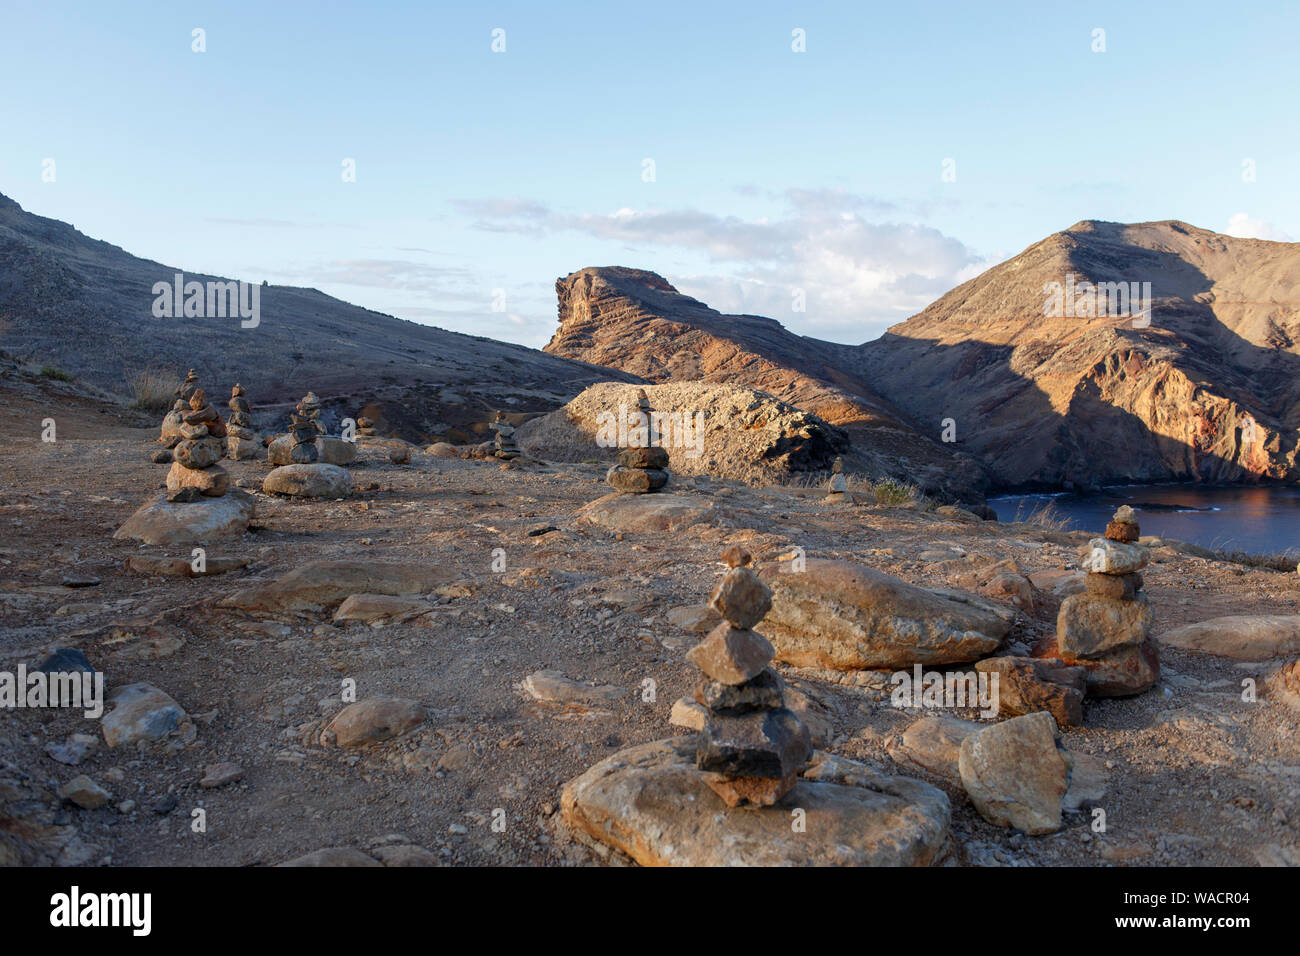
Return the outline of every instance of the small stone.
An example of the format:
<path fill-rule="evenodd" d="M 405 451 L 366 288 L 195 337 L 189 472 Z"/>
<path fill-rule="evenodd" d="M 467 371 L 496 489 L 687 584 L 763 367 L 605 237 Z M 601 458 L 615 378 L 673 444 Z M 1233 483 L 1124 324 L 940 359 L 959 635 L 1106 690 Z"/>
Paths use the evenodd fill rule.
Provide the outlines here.
<path fill-rule="evenodd" d="M 178 799 L 173 793 L 167 793 L 152 803 L 150 809 L 156 814 L 165 816 L 169 814 L 175 809 L 178 804 Z"/>
<path fill-rule="evenodd" d="M 1115 521 L 1111 521 L 1107 525 L 1103 536 L 1109 540 L 1126 543 L 1133 543 L 1138 541 L 1140 537 L 1140 529 L 1138 525 L 1130 523 Z"/>
<path fill-rule="evenodd" d="M 331 741 L 334 745 L 345 748 L 362 746 L 382 741 L 405 734 L 424 721 L 426 714 L 424 706 L 413 700 L 397 698 L 377 697 L 350 704 L 335 717 L 322 734 L 322 741 Z"/>
<path fill-rule="evenodd" d="M 1135 573 L 1120 575 L 1101 574 L 1090 572 L 1085 575 L 1084 583 L 1087 593 L 1119 600 L 1134 601 L 1144 582 L 1140 573 Z"/>
<path fill-rule="evenodd" d="M 721 554 L 721 560 L 731 568 L 736 568 L 750 565 L 752 561 L 752 556 L 743 548 L 737 545 L 732 545 L 725 549 Z"/>
<path fill-rule="evenodd" d="M 695 700 L 701 705 L 716 713 L 727 714 L 737 714 L 760 709 L 771 709 L 783 706 L 784 681 L 776 672 L 769 668 L 765 668 L 754 678 L 738 685 L 730 685 L 711 680 L 703 680 L 695 690 Z"/>
<path fill-rule="evenodd" d="M 607 472 L 606 479 L 609 484 L 620 492 L 641 494 L 656 491 L 667 484 L 669 476 L 665 470 L 628 468 L 616 465 Z"/>
<path fill-rule="evenodd" d="M 71 802 L 84 809 L 96 809 L 105 805 L 111 798 L 109 793 L 102 787 L 86 775 L 79 775 L 61 786 L 58 792 L 60 797 Z"/>
<path fill-rule="evenodd" d="M 772 608 L 772 592 L 759 578 L 753 570 L 747 567 L 734 567 L 723 576 L 710 598 L 709 605 L 735 628 L 744 629 L 753 628 Z"/>
<path fill-rule="evenodd" d="M 167 464 L 173 462 L 173 456 L 171 451 L 167 449 L 161 449 L 151 454 L 151 461 L 156 464 Z"/>
<path fill-rule="evenodd" d="M 768 665 L 774 654 L 772 646 L 762 635 L 750 630 L 737 629 L 724 622 L 716 627 L 711 633 L 687 654 L 687 659 L 712 679 L 724 684 L 737 685 L 753 679 Z"/>
<path fill-rule="evenodd" d="M 687 698 L 681 698 L 674 702 L 668 722 L 672 725 L 695 731 L 703 730 L 708 719 L 709 713 L 701 704 Z"/>
<path fill-rule="evenodd" d="M 797 774 L 792 773 L 782 778 L 754 777 L 740 777 L 709 773 L 705 775 L 705 783 L 731 808 L 741 807 L 758 808 L 772 806 L 793 789 L 797 781 Z"/>
<path fill-rule="evenodd" d="M 783 777 L 800 772 L 813 753 L 808 731 L 789 710 L 782 708 L 737 716 L 711 715 L 697 746 L 697 767 L 702 770 L 736 776 Z"/>
<path fill-rule="evenodd" d="M 245 770 L 235 762 L 223 762 L 206 766 L 205 771 L 199 782 L 199 786 L 204 789 L 215 789 L 238 781 L 242 779 Z"/>
<path fill-rule="evenodd" d="M 1090 539 L 1087 552 L 1082 561 L 1082 566 L 1085 571 L 1105 574 L 1120 575 L 1138 571 L 1149 563 L 1149 551 L 1141 545 L 1124 543 L 1103 538 Z"/>
<path fill-rule="evenodd" d="M 1030 659 L 1011 657 L 984 659 L 975 664 L 977 672 L 999 675 L 997 698 L 1000 715 L 1017 716 L 1043 711 L 1051 713 L 1059 726 L 1081 726 L 1083 722 L 1083 701 L 1086 688 L 1086 668 L 1066 666 L 1058 659 Z"/>
<path fill-rule="evenodd" d="M 656 446 L 648 447 L 635 447 L 623 449 L 617 456 L 617 465 L 627 468 L 642 469 L 667 470 L 669 459 L 668 452 L 664 448 Z"/>

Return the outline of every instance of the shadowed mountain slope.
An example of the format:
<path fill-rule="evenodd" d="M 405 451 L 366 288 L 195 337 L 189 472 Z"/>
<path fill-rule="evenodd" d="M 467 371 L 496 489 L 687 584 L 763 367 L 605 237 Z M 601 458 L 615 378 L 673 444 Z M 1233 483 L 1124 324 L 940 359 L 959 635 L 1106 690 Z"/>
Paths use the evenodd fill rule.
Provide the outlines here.
<path fill-rule="evenodd" d="M 492 410 L 541 411 L 560 406 L 594 382 L 636 378 L 519 346 L 421 325 L 351 305 L 310 288 L 260 286 L 260 323 L 254 328 L 242 328 L 239 318 L 154 318 L 154 284 L 184 271 L 185 281 L 225 280 L 135 257 L 116 246 L 85 236 L 66 223 L 32 214 L 0 195 L 0 347 L 24 358 L 52 365 L 110 391 L 125 393 L 141 370 L 162 367 L 181 374 L 194 366 L 205 388 L 223 406 L 231 383 L 242 382 L 260 413 L 284 419 L 290 404 L 312 389 L 340 413 L 354 414 L 364 406 L 389 430 L 417 440 L 488 419 Z"/>

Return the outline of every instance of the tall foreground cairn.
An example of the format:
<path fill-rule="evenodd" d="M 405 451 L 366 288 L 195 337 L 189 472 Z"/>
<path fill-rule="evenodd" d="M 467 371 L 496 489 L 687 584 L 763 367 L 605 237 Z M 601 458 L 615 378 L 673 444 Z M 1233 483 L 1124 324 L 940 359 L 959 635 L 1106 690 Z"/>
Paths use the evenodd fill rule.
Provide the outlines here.
<path fill-rule="evenodd" d="M 513 436 L 515 432 L 514 426 L 510 425 L 503 412 L 497 411 L 493 420 L 489 426 L 495 433 L 494 444 L 494 457 L 506 461 L 520 458 L 521 452 Z"/>
<path fill-rule="evenodd" d="M 1137 543 L 1141 532 L 1132 508 L 1122 505 L 1107 526 L 1104 537 L 1090 540 L 1083 562 L 1086 592 L 1069 596 L 1062 604 L 1058 618 L 1056 650 L 1066 664 L 1083 666 L 1087 671 L 1087 690 L 1090 695 L 1106 697 L 1126 696 L 1144 692 L 1160 679 L 1159 663 L 1154 643 L 1149 640 L 1154 618 L 1139 571 L 1149 562 L 1149 550 Z"/>
<path fill-rule="evenodd" d="M 657 444 L 659 436 L 655 433 L 653 414 L 645 389 L 638 389 L 638 414 L 640 421 L 637 433 L 646 435 L 646 440 L 643 446 L 625 448 L 618 453 L 616 464 L 607 471 L 606 481 L 619 492 L 638 494 L 658 491 L 666 485 L 669 478 L 668 465 L 669 459 L 668 452 Z"/>
<path fill-rule="evenodd" d="M 709 711 L 699 739 L 695 766 L 706 773 L 706 784 L 730 807 L 763 807 L 772 805 L 791 790 L 813 753 L 808 729 L 784 705 L 783 680 L 769 665 L 775 652 L 768 640 L 753 630 L 771 608 L 771 592 L 750 567 L 751 556 L 741 548 L 730 547 L 721 555 L 730 568 L 710 598 L 710 604 L 725 620 L 686 656 L 706 676 L 695 691 L 695 700 Z"/>
<path fill-rule="evenodd" d="M 196 387 L 189 399 L 189 411 L 184 414 L 181 429 L 182 440 L 173 449 L 174 461 L 167 477 L 168 500 L 175 502 L 195 501 L 202 497 L 222 497 L 229 490 L 229 475 L 218 463 L 224 455 L 223 439 L 226 434 L 225 426 L 216 410 L 208 403 L 204 391 Z"/>

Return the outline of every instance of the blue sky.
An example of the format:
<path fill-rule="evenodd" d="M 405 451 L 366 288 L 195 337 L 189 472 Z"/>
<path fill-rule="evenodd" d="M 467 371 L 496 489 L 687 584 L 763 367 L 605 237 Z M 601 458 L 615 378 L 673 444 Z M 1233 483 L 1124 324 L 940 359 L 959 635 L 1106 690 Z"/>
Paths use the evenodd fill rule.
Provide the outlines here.
<path fill-rule="evenodd" d="M 797 332 L 852 343 L 873 338 L 961 281 L 1079 219 L 1178 220 L 1260 238 L 1300 239 L 1297 5 L 1284 3 L 871 3 L 436 4 L 420 3 L 68 3 L 6 0 L 0 26 L 0 190 L 30 210 L 172 266 L 253 280 L 313 286 L 350 301 L 417 321 L 540 347 L 555 328 L 554 278 L 589 264 L 647 267 L 719 309 L 772 315 Z M 205 30 L 206 53 L 193 52 L 193 29 Z M 505 52 L 492 52 L 493 30 L 504 29 Z M 343 182 L 343 160 L 355 160 L 355 182 Z M 793 30 L 804 30 L 806 52 L 793 51 Z M 1254 160 L 1255 181 L 1243 180 L 1243 161 Z M 54 182 L 42 180 L 45 160 L 54 159 Z M 795 290 L 803 290 L 807 311 L 794 310 Z"/>

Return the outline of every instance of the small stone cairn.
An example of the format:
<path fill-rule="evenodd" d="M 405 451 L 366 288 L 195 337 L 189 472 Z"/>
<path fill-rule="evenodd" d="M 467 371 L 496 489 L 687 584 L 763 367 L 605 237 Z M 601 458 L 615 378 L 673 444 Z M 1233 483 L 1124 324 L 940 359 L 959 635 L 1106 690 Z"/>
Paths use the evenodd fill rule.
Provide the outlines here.
<path fill-rule="evenodd" d="M 355 434 L 359 437 L 375 437 L 376 433 L 373 420 L 364 416 L 356 418 L 356 425 Z"/>
<path fill-rule="evenodd" d="M 319 457 L 316 441 L 323 432 L 323 428 L 319 422 L 320 404 L 314 393 L 309 392 L 298 404 L 291 416 L 290 436 L 292 441 L 292 447 L 289 454 L 291 462 L 297 464 L 309 464 L 317 462 Z"/>
<path fill-rule="evenodd" d="M 670 459 L 667 450 L 656 444 L 659 435 L 654 434 L 652 411 L 645 389 L 637 389 L 638 413 L 644 425 L 647 442 L 645 446 L 625 448 L 619 452 L 615 465 L 607 471 L 606 482 L 619 492 L 638 494 L 655 492 L 663 488 L 669 480 L 668 464 Z"/>
<path fill-rule="evenodd" d="M 259 443 L 259 437 L 251 426 L 251 409 L 242 385 L 237 384 L 232 387 L 231 396 L 228 403 L 231 413 L 226 425 L 227 439 L 227 449 L 229 457 L 236 460 L 255 457 Z"/>
<path fill-rule="evenodd" d="M 1090 540 L 1081 565 L 1086 572 L 1084 593 L 1069 596 L 1062 604 L 1057 624 L 1057 650 L 1064 663 L 1083 666 L 1087 671 L 1087 687 L 1089 695 L 1110 697 L 1134 695 L 1149 689 L 1159 678 L 1159 665 L 1155 645 L 1149 640 L 1154 618 L 1139 571 L 1149 562 L 1149 550 L 1137 543 L 1141 533 L 1132 508 L 1122 505 L 1107 526 L 1103 537 Z"/>
<path fill-rule="evenodd" d="M 514 438 L 515 429 L 507 420 L 503 412 L 498 411 L 489 426 L 495 433 L 493 456 L 506 462 L 521 457 L 521 451 Z"/>
<path fill-rule="evenodd" d="M 784 704 L 782 678 L 768 666 L 775 652 L 768 640 L 753 630 L 771 608 L 771 592 L 750 566 L 751 556 L 741 548 L 732 546 L 721 555 L 730 568 L 712 594 L 709 605 L 725 619 L 686 656 L 706 676 L 695 691 L 695 700 L 709 711 L 697 744 L 696 767 L 706 774 L 706 784 L 730 807 L 770 807 L 793 788 L 812 754 L 809 731 Z"/>
<path fill-rule="evenodd" d="M 195 388 L 189 398 L 189 411 L 184 414 L 181 429 L 182 439 L 173 449 L 174 461 L 167 477 L 168 500 L 174 502 L 192 502 L 204 497 L 222 497 L 229 490 L 229 475 L 218 463 L 225 453 L 221 439 L 226 436 L 225 426 L 216 410 L 208 402 L 202 388 Z"/>
<path fill-rule="evenodd" d="M 178 399 L 188 403 L 194 392 L 199 388 L 198 381 L 198 377 L 195 369 L 191 368 L 188 372 L 186 378 L 176 393 Z"/>
<path fill-rule="evenodd" d="M 828 487 L 828 493 L 824 501 L 831 503 L 842 503 L 848 498 L 848 490 L 846 477 L 843 473 L 843 457 L 836 456 L 832 466 L 832 475 Z"/>

